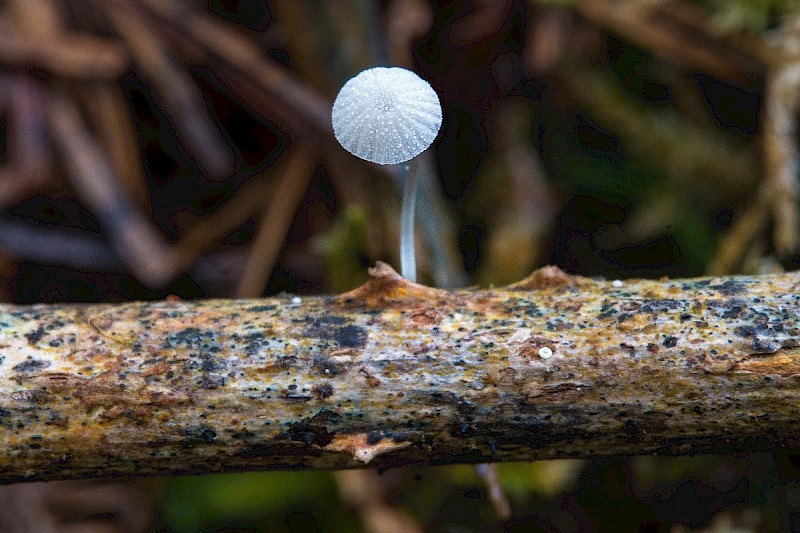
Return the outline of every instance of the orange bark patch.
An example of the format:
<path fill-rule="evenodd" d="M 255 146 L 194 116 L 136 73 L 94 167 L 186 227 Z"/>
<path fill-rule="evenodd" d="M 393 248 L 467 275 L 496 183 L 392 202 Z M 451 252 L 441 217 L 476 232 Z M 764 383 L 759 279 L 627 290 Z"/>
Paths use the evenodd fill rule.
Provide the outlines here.
<path fill-rule="evenodd" d="M 775 375 L 786 377 L 800 374 L 800 349 L 795 349 L 783 351 L 773 354 L 761 354 L 752 356 L 735 364 L 735 370 L 758 373 L 768 375 Z"/>
<path fill-rule="evenodd" d="M 90 378 L 68 373 L 44 373 L 17 379 L 22 383 L 33 386 L 32 390 L 22 391 L 40 397 L 40 403 L 65 394 L 74 394 L 88 410 L 103 408 L 102 416 L 106 418 L 116 418 L 124 414 L 136 416 L 147 416 L 154 406 L 166 406 L 186 403 L 189 399 L 189 394 L 173 388 L 155 386 L 148 383 L 146 375 L 141 373 L 128 373 L 122 376 L 116 371 L 102 373 Z"/>

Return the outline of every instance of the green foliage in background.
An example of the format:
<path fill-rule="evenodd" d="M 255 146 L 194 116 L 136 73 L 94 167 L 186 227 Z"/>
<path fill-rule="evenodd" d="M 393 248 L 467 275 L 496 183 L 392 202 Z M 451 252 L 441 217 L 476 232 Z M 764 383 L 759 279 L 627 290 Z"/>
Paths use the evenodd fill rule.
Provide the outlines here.
<path fill-rule="evenodd" d="M 356 530 L 357 520 L 338 502 L 336 487 L 330 472 L 304 472 L 273 472 L 229 474 L 170 478 L 166 484 L 163 501 L 163 517 L 167 531 L 182 533 L 239 529 L 276 532 L 303 531 L 313 531 L 319 528 L 331 532 L 347 532 Z"/>

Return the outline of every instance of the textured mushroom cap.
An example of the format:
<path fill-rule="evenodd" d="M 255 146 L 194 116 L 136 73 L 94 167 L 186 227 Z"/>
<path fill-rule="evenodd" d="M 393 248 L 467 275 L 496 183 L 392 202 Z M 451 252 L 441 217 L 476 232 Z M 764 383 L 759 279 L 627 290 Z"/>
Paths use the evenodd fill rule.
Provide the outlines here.
<path fill-rule="evenodd" d="M 438 96 L 429 84 L 411 71 L 395 67 L 378 67 L 363 71 L 351 79 L 342 87 L 334 103 L 332 113 L 332 124 L 336 138 L 345 149 L 360 158 L 380 164 L 390 164 L 408 161 L 429 147 L 438 133 L 442 120 L 442 110 Z"/>

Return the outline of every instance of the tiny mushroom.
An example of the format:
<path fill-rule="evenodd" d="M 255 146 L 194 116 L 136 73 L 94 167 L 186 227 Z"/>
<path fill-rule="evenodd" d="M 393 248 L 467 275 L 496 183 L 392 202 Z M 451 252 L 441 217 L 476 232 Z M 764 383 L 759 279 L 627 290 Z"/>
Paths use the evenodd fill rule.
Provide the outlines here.
<path fill-rule="evenodd" d="M 346 150 L 360 158 L 379 164 L 395 164 L 409 161 L 429 147 L 437 135 L 442 123 L 442 108 L 437 94 L 429 84 L 411 71 L 396 67 L 377 67 L 363 71 L 345 83 L 335 99 L 332 112 L 332 123 L 335 137 Z M 405 164 L 403 169 L 408 175 L 405 181 L 401 214 L 401 229 L 400 250 L 402 275 L 414 282 L 416 277 L 416 264 L 414 252 L 414 221 L 417 175 Z"/>
<path fill-rule="evenodd" d="M 442 120 L 442 109 L 437 95 L 429 84 L 411 71 L 396 67 L 378 67 L 363 71 L 348 81 L 339 92 L 334 103 L 332 113 L 332 124 L 336 138 L 346 150 L 360 158 L 380 164 L 392 164 L 405 162 L 413 158 L 429 147 L 438 133 Z"/>
<path fill-rule="evenodd" d="M 538 352 L 539 357 L 544 360 L 546 372 L 551 372 L 547 364 L 547 360 L 552 357 L 554 353 L 552 349 L 546 346 L 539 349 Z"/>

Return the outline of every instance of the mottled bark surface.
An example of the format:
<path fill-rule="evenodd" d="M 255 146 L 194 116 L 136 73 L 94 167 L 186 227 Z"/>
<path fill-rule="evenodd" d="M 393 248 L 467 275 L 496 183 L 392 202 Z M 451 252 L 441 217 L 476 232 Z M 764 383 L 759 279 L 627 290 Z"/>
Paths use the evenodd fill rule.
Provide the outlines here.
<path fill-rule="evenodd" d="M 339 297 L 296 298 L 284 296 L 260 300 L 134 303 L 117 305 L 1 306 L 0 315 L 0 480 L 4 482 L 98 476 L 169 474 L 281 468 L 336 468 L 518 460 L 642 453 L 676 454 L 798 446 L 800 411 L 800 274 L 683 280 L 610 282 L 567 276 L 551 266 L 512 286 L 493 290 L 450 292 L 407 283 L 386 265 L 378 265 L 367 285 Z"/>

